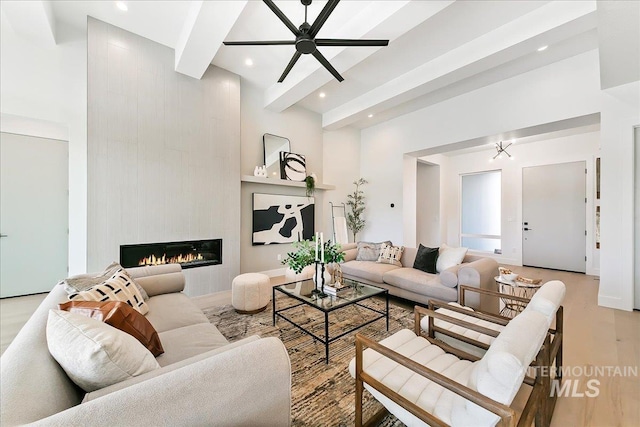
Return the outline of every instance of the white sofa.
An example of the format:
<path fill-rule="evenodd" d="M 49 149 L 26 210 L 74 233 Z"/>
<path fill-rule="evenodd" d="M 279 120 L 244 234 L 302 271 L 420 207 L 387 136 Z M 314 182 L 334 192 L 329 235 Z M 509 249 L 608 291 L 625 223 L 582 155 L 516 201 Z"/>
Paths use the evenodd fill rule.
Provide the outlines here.
<path fill-rule="evenodd" d="M 126 270 L 149 294 L 147 318 L 159 334 L 165 353 L 156 358 L 161 368 L 87 394 L 73 383 L 48 351 L 45 331 L 49 309 L 57 308 L 58 303 L 67 301 L 67 294 L 61 285 L 55 286 L 1 357 L 0 382 L 1 426 L 8 426 L 28 424 L 77 426 L 102 425 L 221 425 L 290 426 L 291 386 L 291 370 L 288 354 L 280 339 L 254 336 L 230 344 L 186 295 L 182 293 L 186 281 L 178 264 L 161 266 L 133 268 Z"/>
<path fill-rule="evenodd" d="M 494 278 L 498 273 L 498 264 L 494 259 L 466 254 L 463 263 L 446 270 L 439 274 L 432 274 L 412 268 L 416 257 L 417 248 L 405 247 L 400 261 L 402 266 L 380 263 L 372 261 L 356 261 L 357 251 L 357 243 L 352 243 L 341 246 L 345 256 L 345 260 L 341 266 L 344 277 L 387 289 L 391 295 L 426 305 L 431 298 L 449 302 L 458 300 L 458 285 L 464 285 L 496 291 L 497 287 Z M 491 313 L 499 313 L 498 303 L 495 299 L 476 294 L 468 297 L 467 305 L 476 309 Z"/>

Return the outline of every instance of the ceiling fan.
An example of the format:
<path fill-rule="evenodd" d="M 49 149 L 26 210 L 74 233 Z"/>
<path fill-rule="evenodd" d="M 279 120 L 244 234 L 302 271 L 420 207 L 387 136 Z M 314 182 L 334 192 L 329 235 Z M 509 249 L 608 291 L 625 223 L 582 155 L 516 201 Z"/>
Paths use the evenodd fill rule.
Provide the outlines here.
<path fill-rule="evenodd" d="M 312 2 L 312 0 L 300 0 L 305 8 L 305 20 L 298 29 L 271 0 L 262 0 L 270 8 L 295 36 L 295 40 L 257 41 L 224 41 L 223 44 L 228 46 L 249 45 L 295 45 L 296 51 L 277 82 L 282 83 L 302 54 L 311 54 L 341 83 L 344 79 L 322 54 L 316 48 L 320 46 L 387 46 L 390 40 L 384 40 L 338 39 L 324 39 L 316 38 L 317 34 L 339 2 L 339 0 L 329 0 L 326 4 L 313 24 L 311 26 L 307 21 L 307 8 Z"/>

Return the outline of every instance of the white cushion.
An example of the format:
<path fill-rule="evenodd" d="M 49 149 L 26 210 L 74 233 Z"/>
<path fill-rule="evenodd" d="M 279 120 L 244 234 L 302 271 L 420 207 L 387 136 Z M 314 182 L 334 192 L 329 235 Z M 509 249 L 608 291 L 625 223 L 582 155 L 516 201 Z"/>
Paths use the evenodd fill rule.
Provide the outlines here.
<path fill-rule="evenodd" d="M 69 300 L 92 301 L 121 301 L 125 302 L 144 315 L 148 313 L 149 309 L 133 280 L 123 269 L 119 269 L 110 277 L 100 284 L 94 286 L 86 290 L 69 294 Z"/>
<path fill-rule="evenodd" d="M 96 285 L 100 284 L 124 268 L 118 263 L 113 261 L 103 272 L 96 275 L 87 274 L 83 274 L 67 278 L 62 283 L 68 294 L 72 294 L 89 289 Z M 145 301 L 149 299 L 149 297 L 144 288 L 138 284 L 135 280 L 132 280 L 141 295 Z"/>
<path fill-rule="evenodd" d="M 370 349 L 366 349 L 363 353 L 363 368 L 368 374 L 377 379 L 390 388 L 429 412 L 434 413 L 445 422 L 450 422 L 451 410 L 453 403 L 453 396 L 442 387 Z M 423 365 L 452 379 L 461 384 L 466 385 L 473 366 L 471 362 L 459 359 L 453 355 L 448 354 L 422 337 L 417 337 L 412 331 L 404 329 L 381 341 L 381 344 Z M 368 391 L 402 422 L 410 426 L 424 424 L 409 412 L 369 386 L 364 384 Z M 355 358 L 349 365 L 350 374 L 355 378 Z"/>
<path fill-rule="evenodd" d="M 451 271 L 451 269 L 446 269 L 439 274 L 440 281 L 442 285 L 452 288 L 453 288 L 457 287 L 458 283 L 458 278 L 457 274 Z"/>
<path fill-rule="evenodd" d="M 563 300 L 566 292 L 566 288 L 563 282 L 556 280 L 546 283 L 538 289 L 531 299 L 527 306 L 527 310 L 533 310 L 541 313 L 551 319 L 554 317 L 556 312 Z"/>
<path fill-rule="evenodd" d="M 377 260 L 378 263 L 382 263 L 391 264 L 400 267 L 402 267 L 400 260 L 405 247 L 401 246 L 394 246 L 383 243 L 380 250 L 380 254 Z"/>
<path fill-rule="evenodd" d="M 483 358 L 475 364 L 469 379 L 469 387 L 492 399 L 509 406 L 520 388 L 529 365 L 535 358 L 545 338 L 550 322 L 543 314 L 533 311 L 521 313 L 509 322 L 500 334 L 493 342 Z M 499 418 L 494 414 L 457 396 L 454 400 L 454 413 L 467 411 L 471 419 L 477 419 L 479 424 L 486 424 Z"/>
<path fill-rule="evenodd" d="M 447 269 L 456 265 L 461 264 L 469 248 L 462 247 L 458 248 L 454 248 L 447 245 L 443 243 L 439 249 L 439 255 L 436 264 L 436 269 L 438 273 L 441 273 Z"/>
<path fill-rule="evenodd" d="M 47 342 L 50 353 L 63 369 L 74 383 L 87 392 L 91 392 L 159 368 L 160 367 L 151 352 L 147 349 L 134 337 L 103 322 L 74 313 L 58 310 L 50 310 L 46 328 Z"/>
<path fill-rule="evenodd" d="M 495 340 L 495 337 L 489 336 L 464 327 L 452 324 L 443 320 L 435 319 L 434 322 L 435 326 L 489 345 Z M 449 310 L 445 308 L 438 308 L 436 312 L 473 324 L 500 332 L 504 329 L 504 326 L 474 317 Z M 436 338 L 464 351 L 482 357 L 485 351 L 473 345 L 463 342 L 444 334 L 436 333 Z M 429 316 L 424 316 L 420 322 L 421 329 L 428 333 L 429 320 Z M 472 308 L 464 306 L 454 302 L 450 302 L 449 305 L 464 309 L 473 312 Z"/>

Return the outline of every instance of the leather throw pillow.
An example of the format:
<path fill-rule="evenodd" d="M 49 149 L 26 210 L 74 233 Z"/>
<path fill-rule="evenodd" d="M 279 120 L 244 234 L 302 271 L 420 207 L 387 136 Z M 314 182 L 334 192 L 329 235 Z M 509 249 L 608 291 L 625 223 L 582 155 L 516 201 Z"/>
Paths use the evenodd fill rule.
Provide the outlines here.
<path fill-rule="evenodd" d="M 124 302 L 118 301 L 108 301 L 104 302 L 88 301 L 69 301 L 58 306 L 59 309 L 65 311 L 81 315 L 101 321 L 133 336 L 156 357 L 160 355 L 164 352 L 158 333 L 148 320 L 144 316 Z"/>

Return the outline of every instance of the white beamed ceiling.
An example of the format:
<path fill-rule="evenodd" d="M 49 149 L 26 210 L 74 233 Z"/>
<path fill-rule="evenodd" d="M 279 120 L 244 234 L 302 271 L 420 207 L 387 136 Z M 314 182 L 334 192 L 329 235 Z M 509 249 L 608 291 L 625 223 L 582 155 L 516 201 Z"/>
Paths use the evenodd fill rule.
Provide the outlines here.
<path fill-rule="evenodd" d="M 332 130 L 348 125 L 363 128 L 492 83 L 578 54 L 598 47 L 596 1 L 504 1 L 342 0 L 317 36 L 323 38 L 389 38 L 390 46 L 381 48 L 319 48 L 346 80 L 339 83 L 310 55 L 303 55 L 283 83 L 275 83 L 295 51 L 294 46 L 223 46 L 222 40 L 288 40 L 294 37 L 262 1 L 126 1 L 129 10 L 125 13 L 117 9 L 114 1 L 43 1 L 13 2 L 2 0 L 3 20 L 7 20 L 18 34 L 47 43 L 63 43 L 74 34 L 85 34 L 88 15 L 175 49 L 176 71 L 200 79 L 209 62 L 239 75 L 246 81 L 264 91 L 264 107 L 279 112 L 295 104 L 321 114 L 323 127 Z M 277 4 L 296 26 L 304 21 L 304 7 L 297 1 L 276 0 Z M 327 1 L 314 0 L 308 11 L 311 24 Z M 549 45 L 545 52 L 537 52 L 537 47 Z M 252 58 L 253 66 L 244 64 L 247 58 Z M 29 3 L 29 11 L 19 4 Z"/>

